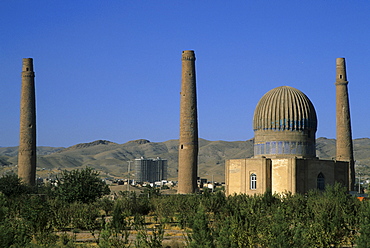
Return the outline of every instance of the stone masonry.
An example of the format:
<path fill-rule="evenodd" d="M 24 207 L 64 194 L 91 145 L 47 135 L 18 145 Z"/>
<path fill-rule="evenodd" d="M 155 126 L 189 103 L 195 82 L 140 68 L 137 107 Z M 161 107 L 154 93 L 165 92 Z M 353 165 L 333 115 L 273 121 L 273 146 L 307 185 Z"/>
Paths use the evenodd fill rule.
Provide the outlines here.
<path fill-rule="evenodd" d="M 197 188 L 197 170 L 198 148 L 198 135 L 197 112 L 196 87 L 195 60 L 195 56 L 194 51 L 187 50 L 182 52 L 182 80 L 180 96 L 180 133 L 179 144 L 178 189 L 178 194 L 185 194 L 194 193 Z"/>
<path fill-rule="evenodd" d="M 336 83 L 335 81 L 336 88 L 336 136 L 337 141 L 336 146 L 336 159 L 340 161 L 346 161 L 350 162 L 349 171 L 349 184 L 350 190 L 354 190 L 355 176 L 353 148 L 351 126 L 350 114 L 349 101 L 348 90 L 347 86 L 348 84 L 346 72 L 346 67 L 345 58 L 336 58 Z"/>
<path fill-rule="evenodd" d="M 36 175 L 36 118 L 35 95 L 35 87 L 34 80 L 35 74 L 33 70 L 33 58 L 23 58 L 22 79 L 21 93 L 20 112 L 20 139 L 18 157 L 18 177 L 22 179 L 23 182 L 29 185 L 35 185 Z"/>

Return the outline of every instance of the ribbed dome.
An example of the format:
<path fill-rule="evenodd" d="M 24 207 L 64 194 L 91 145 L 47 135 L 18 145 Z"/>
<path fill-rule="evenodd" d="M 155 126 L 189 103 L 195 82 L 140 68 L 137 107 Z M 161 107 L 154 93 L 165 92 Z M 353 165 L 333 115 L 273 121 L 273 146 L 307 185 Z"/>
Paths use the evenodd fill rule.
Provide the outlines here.
<path fill-rule="evenodd" d="M 315 135 L 317 128 L 317 119 L 315 110 L 313 105 L 307 96 L 300 91 L 294 88 L 286 86 L 282 86 L 271 90 L 264 95 L 259 101 L 255 110 L 253 122 L 254 134 L 254 156 L 279 157 L 285 157 L 289 156 L 300 157 L 315 157 Z"/>
<path fill-rule="evenodd" d="M 317 128 L 317 119 L 315 110 L 313 105 L 307 96 L 302 92 L 292 87 L 286 86 L 282 86 L 273 89 L 266 93 L 259 101 L 255 110 L 253 122 L 253 127 L 254 131 L 259 130 L 298 130 L 296 131 L 310 130 L 316 132 Z"/>

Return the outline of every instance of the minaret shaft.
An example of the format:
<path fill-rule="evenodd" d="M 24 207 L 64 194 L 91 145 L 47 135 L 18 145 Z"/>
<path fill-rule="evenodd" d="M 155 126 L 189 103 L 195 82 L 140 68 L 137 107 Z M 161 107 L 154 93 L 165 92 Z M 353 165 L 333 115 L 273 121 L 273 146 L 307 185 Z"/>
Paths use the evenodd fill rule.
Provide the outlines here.
<path fill-rule="evenodd" d="M 355 176 L 353 148 L 352 137 L 351 124 L 349 102 L 348 90 L 347 86 L 348 84 L 346 72 L 346 66 L 344 58 L 337 58 L 336 61 L 336 121 L 336 159 L 340 161 L 347 161 L 350 163 L 349 174 L 349 184 L 350 190 L 354 190 Z"/>
<path fill-rule="evenodd" d="M 178 193 L 182 194 L 195 193 L 197 186 L 197 170 L 198 148 L 198 134 L 197 111 L 196 86 L 195 63 L 195 58 L 194 51 L 183 51 L 182 56 L 182 80 L 180 98 L 180 132 L 179 147 L 178 188 Z"/>
<path fill-rule="evenodd" d="M 20 113 L 20 139 L 18 155 L 18 177 L 21 178 L 23 182 L 29 185 L 35 185 L 36 175 L 36 117 L 35 94 L 35 88 L 34 79 L 35 75 L 33 69 L 33 58 L 27 58 L 23 59 L 22 80 L 21 92 Z"/>

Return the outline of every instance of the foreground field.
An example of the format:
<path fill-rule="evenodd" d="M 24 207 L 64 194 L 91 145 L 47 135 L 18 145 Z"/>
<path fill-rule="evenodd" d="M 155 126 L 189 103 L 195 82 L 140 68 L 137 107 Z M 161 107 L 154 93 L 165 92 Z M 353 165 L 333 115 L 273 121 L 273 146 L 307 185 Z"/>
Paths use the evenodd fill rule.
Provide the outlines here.
<path fill-rule="evenodd" d="M 226 197 L 221 190 L 214 193 L 205 190 L 202 194 L 179 195 L 175 194 L 162 194 L 159 189 L 147 187 L 126 191 L 115 189 L 113 193 L 100 179 L 98 174 L 89 168 L 79 171 L 65 171 L 59 185 L 45 185 L 34 188 L 22 184 L 15 174 L 0 178 L 0 243 L 0 247 L 133 247 L 141 248 L 152 247 L 165 247 L 170 248 L 183 247 L 202 248 L 251 247 L 370 247 L 370 201 L 361 201 L 347 194 L 346 190 L 339 185 L 326 185 L 325 191 L 310 191 L 305 195 L 293 194 L 275 195 L 268 192 L 262 195 L 234 195 Z"/>
<path fill-rule="evenodd" d="M 101 242 L 100 231 L 96 231 L 96 232 L 93 236 L 91 232 L 84 230 L 73 230 L 75 231 L 58 232 L 57 235 L 66 241 L 70 243 L 70 247 L 73 242 L 75 246 L 83 246 L 102 247 L 102 242 L 97 243 L 97 236 Z M 182 247 L 186 247 L 187 241 L 187 235 L 186 231 L 182 230 L 175 224 L 166 224 L 163 228 L 163 237 L 161 242 L 162 246 L 160 247 L 176 247 L 180 248 Z M 135 240 L 137 239 L 138 231 L 130 230 L 128 233 L 128 238 L 126 244 L 122 244 L 124 248 L 130 246 L 135 247 Z M 145 228 L 147 237 L 152 237 L 157 230 L 158 224 L 154 224 L 146 223 Z M 107 240 L 102 241 L 107 243 Z M 109 238 L 108 243 L 109 245 Z"/>

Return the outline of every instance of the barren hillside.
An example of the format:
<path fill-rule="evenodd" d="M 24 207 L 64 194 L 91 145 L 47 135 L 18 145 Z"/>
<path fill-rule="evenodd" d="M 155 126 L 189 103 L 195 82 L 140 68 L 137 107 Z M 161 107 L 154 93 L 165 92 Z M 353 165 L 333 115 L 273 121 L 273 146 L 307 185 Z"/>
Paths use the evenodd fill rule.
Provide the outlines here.
<path fill-rule="evenodd" d="M 67 148 L 59 147 L 38 147 L 38 158 L 37 162 L 38 170 L 38 174 L 44 176 L 46 172 L 61 169 L 82 168 L 86 166 L 90 166 L 109 176 L 123 177 L 127 176 L 128 162 L 141 157 L 151 158 L 160 157 L 168 160 L 169 170 L 168 168 L 169 179 L 177 180 L 178 152 L 178 140 L 170 140 L 163 142 L 150 142 L 149 140 L 142 139 L 120 144 L 104 140 L 98 140 L 93 142 L 78 144 Z M 237 158 L 247 158 L 253 156 L 253 140 L 228 142 L 224 141 L 211 141 L 200 139 L 199 146 L 199 176 L 211 179 L 213 175 L 215 181 L 224 181 L 224 167 L 226 159 Z M 361 170 L 367 173 L 367 166 L 370 165 L 370 139 L 366 138 L 354 140 L 354 146 L 355 158 Z M 11 170 L 15 171 L 17 162 L 17 147 L 0 147 L 0 163 L 2 172 Z M 335 139 L 318 138 L 316 144 L 317 156 L 323 159 L 330 159 L 335 157 Z"/>

